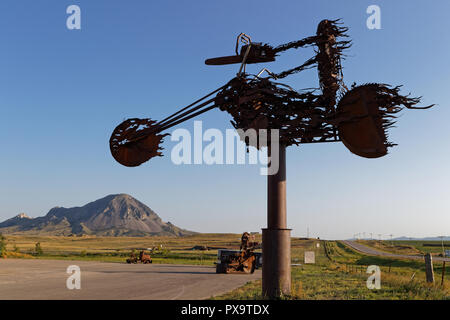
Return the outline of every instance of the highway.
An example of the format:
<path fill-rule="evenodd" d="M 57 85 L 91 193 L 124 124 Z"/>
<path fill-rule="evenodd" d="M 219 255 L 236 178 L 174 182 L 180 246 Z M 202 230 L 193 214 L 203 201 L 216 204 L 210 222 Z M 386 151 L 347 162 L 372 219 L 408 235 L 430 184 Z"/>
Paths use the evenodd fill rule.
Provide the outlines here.
<path fill-rule="evenodd" d="M 407 255 L 397 254 L 380 251 L 374 248 L 369 247 L 354 241 L 347 240 L 343 240 L 342 242 L 355 250 L 365 254 L 378 256 L 382 256 L 398 258 L 409 259 L 419 259 L 424 260 L 424 257 L 421 255 Z M 434 257 L 433 256 L 433 261 L 443 261 L 450 262 L 450 258 Z"/>

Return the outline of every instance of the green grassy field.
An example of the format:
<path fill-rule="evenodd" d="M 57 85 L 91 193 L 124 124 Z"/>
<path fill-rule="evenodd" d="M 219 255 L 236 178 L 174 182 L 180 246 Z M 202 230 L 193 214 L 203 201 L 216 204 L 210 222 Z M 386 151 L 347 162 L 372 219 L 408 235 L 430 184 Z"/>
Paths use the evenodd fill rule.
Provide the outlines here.
<path fill-rule="evenodd" d="M 445 286 L 441 288 L 442 263 L 434 262 L 436 284 L 430 285 L 426 284 L 424 262 L 420 260 L 397 259 L 364 255 L 355 251 L 338 241 L 303 240 L 292 238 L 292 263 L 302 265 L 292 267 L 292 295 L 284 299 L 450 299 L 450 265 L 446 267 Z M 133 249 L 160 248 L 152 257 L 154 263 L 163 263 L 209 265 L 213 266 L 216 260 L 218 248 L 239 249 L 240 234 L 198 234 L 182 238 L 168 237 L 97 237 L 93 236 L 67 237 L 6 236 L 8 254 L 9 258 L 88 260 L 124 263 Z M 261 281 L 255 281 L 215 299 L 261 299 Z M 367 275 L 366 270 L 368 265 L 378 265 L 381 270 L 381 290 L 369 290 L 366 286 Z M 391 247 L 382 243 L 378 248 L 375 243 L 364 243 L 385 251 L 393 250 L 397 253 L 414 254 L 422 250 L 420 244 L 407 248 Z M 305 251 L 316 251 L 316 264 L 303 264 Z M 43 255 L 35 256 L 34 249 L 37 242 L 41 244 Z M 195 247 L 208 247 L 208 250 L 191 250 Z M 435 247 L 424 247 L 435 251 Z M 255 239 L 261 241 L 260 234 Z"/>
<path fill-rule="evenodd" d="M 81 260 L 113 262 L 124 262 L 129 257 L 132 250 L 139 250 L 157 247 L 152 256 L 153 263 L 168 263 L 202 265 L 213 265 L 217 258 L 217 248 L 239 249 L 240 235 L 234 234 L 198 234 L 182 238 L 170 237 L 97 237 L 93 236 L 73 237 L 51 236 L 24 236 L 10 235 L 6 237 L 8 252 L 17 251 L 24 254 L 26 258 L 49 259 Z M 35 255 L 35 246 L 38 241 L 43 251 L 43 255 Z M 210 250 L 193 250 L 194 247 L 206 247 Z M 15 254 L 13 258 L 19 258 L 21 254 Z M 260 235 L 255 240 L 260 241 Z"/>
<path fill-rule="evenodd" d="M 442 265 L 436 262 L 434 266 L 436 284 L 432 285 L 426 284 L 424 262 L 415 260 L 397 259 L 363 255 L 355 251 L 338 241 L 321 241 L 319 249 L 314 246 L 317 241 L 298 241 L 292 240 L 292 260 L 302 263 L 304 251 L 316 251 L 316 264 L 308 264 L 292 268 L 292 294 L 284 299 L 301 299 L 316 300 L 325 299 L 330 300 L 351 299 L 390 300 L 433 299 L 450 299 L 450 266 L 446 267 L 445 285 L 443 289 L 440 285 L 442 270 Z M 261 281 L 255 281 L 215 299 L 262 299 L 261 292 Z M 378 265 L 381 270 L 381 290 L 371 290 L 367 288 L 366 282 L 369 275 L 366 271 L 368 265 Z"/>

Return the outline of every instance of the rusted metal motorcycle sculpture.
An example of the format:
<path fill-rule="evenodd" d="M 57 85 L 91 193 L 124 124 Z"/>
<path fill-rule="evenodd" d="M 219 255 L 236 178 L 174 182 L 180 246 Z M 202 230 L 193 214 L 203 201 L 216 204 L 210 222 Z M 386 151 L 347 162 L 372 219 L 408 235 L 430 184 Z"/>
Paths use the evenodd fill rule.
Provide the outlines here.
<path fill-rule="evenodd" d="M 358 86 L 354 85 L 350 90 L 344 85 L 341 61 L 342 52 L 352 46 L 346 35 L 347 28 L 341 26 L 337 20 L 323 20 L 318 26 L 316 35 L 275 47 L 265 44 L 251 42 L 250 37 L 244 34 L 239 35 L 236 46 L 236 55 L 205 60 L 206 64 L 213 65 L 236 63 L 241 64 L 238 74 L 226 84 L 200 99 L 158 122 L 150 119 L 128 119 L 116 127 L 110 139 L 110 149 L 113 156 L 119 163 L 131 167 L 140 165 L 153 157 L 162 155 L 160 145 L 167 134 L 162 132 L 176 125 L 215 108 L 229 112 L 233 118 L 232 124 L 236 128 L 245 129 L 280 129 L 280 142 L 286 146 L 308 143 L 342 141 L 350 151 L 362 157 L 375 158 L 387 155 L 387 148 L 395 145 L 388 140 L 387 130 L 395 123 L 396 114 L 404 107 L 413 110 L 420 99 L 399 94 L 400 86 L 394 87 L 384 84 L 367 84 Z M 313 46 L 317 49 L 315 55 L 299 66 L 279 73 L 273 73 L 264 68 L 258 75 L 245 74 L 245 66 L 249 64 L 274 61 L 278 54 L 287 50 L 300 48 Z M 278 80 L 313 67 L 317 67 L 320 89 L 296 91 Z M 238 54 L 239 41 L 245 43 Z M 260 77 L 264 71 L 268 72 L 268 77 Z"/>
<path fill-rule="evenodd" d="M 291 276 L 290 267 L 290 231 L 287 227 L 286 218 L 286 147 L 300 144 L 341 141 L 353 153 L 361 157 L 374 158 L 385 156 L 394 144 L 388 140 L 388 130 L 395 123 L 396 115 L 403 109 L 426 109 L 433 106 L 415 107 L 422 99 L 400 94 L 400 87 L 379 83 L 352 85 L 350 89 L 344 84 L 341 60 L 344 51 L 352 45 L 345 34 L 348 30 L 337 20 L 324 20 L 319 23 L 316 35 L 274 47 L 268 44 L 254 43 L 245 33 L 238 36 L 235 55 L 205 60 L 207 65 L 240 64 L 238 74 L 223 86 L 160 121 L 133 118 L 125 121 L 115 128 L 109 142 L 112 156 L 122 165 L 131 167 L 138 166 L 156 156 L 162 156 L 161 145 L 168 129 L 190 119 L 215 108 L 228 112 L 234 118 L 231 122 L 235 129 L 278 130 L 279 148 L 268 148 L 269 156 L 278 149 L 279 168 L 275 173 L 268 175 L 268 193 L 267 228 L 263 229 L 263 273 L 262 290 L 264 296 L 275 297 L 290 293 Z M 265 68 L 255 75 L 246 73 L 246 64 L 275 61 L 278 55 L 286 50 L 302 48 L 315 46 L 315 55 L 299 66 L 277 73 L 272 72 Z M 298 91 L 279 81 L 286 77 L 314 67 L 318 70 L 319 88 Z M 245 272 L 252 270 L 252 256 L 248 250 L 241 250 L 241 255 L 228 263 Z M 272 131 L 265 141 L 252 141 L 241 136 L 247 146 L 262 147 L 276 145 L 271 142 Z M 265 71 L 269 76 L 263 77 Z"/>

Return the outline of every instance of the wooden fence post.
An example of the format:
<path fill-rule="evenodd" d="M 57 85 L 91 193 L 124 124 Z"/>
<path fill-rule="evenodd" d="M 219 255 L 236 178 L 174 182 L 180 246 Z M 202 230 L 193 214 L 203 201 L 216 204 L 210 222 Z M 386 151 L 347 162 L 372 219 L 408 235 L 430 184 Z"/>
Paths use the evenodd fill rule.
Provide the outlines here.
<path fill-rule="evenodd" d="M 443 261 L 442 274 L 441 286 L 444 287 L 444 281 L 445 273 L 446 265 L 446 261 Z"/>
<path fill-rule="evenodd" d="M 425 255 L 425 259 L 426 277 L 426 281 L 429 283 L 434 283 L 434 273 L 433 268 L 432 257 L 430 253 L 428 253 Z"/>

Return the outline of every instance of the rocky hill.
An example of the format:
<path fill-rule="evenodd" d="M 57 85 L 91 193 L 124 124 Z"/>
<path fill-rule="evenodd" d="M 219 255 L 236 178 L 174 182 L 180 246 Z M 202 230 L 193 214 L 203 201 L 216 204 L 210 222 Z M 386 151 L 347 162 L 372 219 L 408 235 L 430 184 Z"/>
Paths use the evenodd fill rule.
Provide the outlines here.
<path fill-rule="evenodd" d="M 101 199 L 94 201 L 83 206 L 70 208 L 56 207 L 52 209 L 44 217 L 31 218 L 22 213 L 12 218 L 0 223 L 0 233 L 9 234 L 17 233 L 24 234 L 57 235 L 84 234 L 106 236 L 145 236 L 149 235 L 182 236 L 194 234 L 193 232 L 182 229 L 168 222 L 163 222 L 159 216 L 147 206 L 129 195 L 125 194 L 118 194 L 114 195 L 109 195 Z"/>

